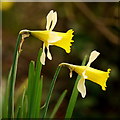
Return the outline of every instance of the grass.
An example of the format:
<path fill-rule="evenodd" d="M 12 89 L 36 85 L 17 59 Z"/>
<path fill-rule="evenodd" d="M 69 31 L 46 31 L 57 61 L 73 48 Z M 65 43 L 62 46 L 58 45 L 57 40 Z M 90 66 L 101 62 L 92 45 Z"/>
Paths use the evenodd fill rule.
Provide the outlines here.
<path fill-rule="evenodd" d="M 7 82 L 6 92 L 3 101 L 2 108 L 3 112 L 2 114 L 2 118 L 17 118 L 15 119 L 22 118 L 43 118 L 43 119 L 48 117 L 49 118 L 54 118 L 56 113 L 58 110 L 61 104 L 67 93 L 67 90 L 64 90 L 63 92 L 54 106 L 54 108 L 50 116 L 47 115 L 47 114 L 49 110 L 49 106 L 51 98 L 51 97 L 53 94 L 54 87 L 60 71 L 61 70 L 61 66 L 58 66 L 56 70 L 50 85 L 46 99 L 44 107 L 44 108 L 45 109 L 41 108 L 42 95 L 43 83 L 43 76 L 41 75 L 42 65 L 40 61 L 40 58 L 42 53 L 42 49 L 39 50 L 38 55 L 36 62 L 35 61 L 31 61 L 29 65 L 29 69 L 28 76 L 27 85 L 25 85 L 21 96 L 19 96 L 19 98 L 17 102 L 17 104 L 15 104 L 14 99 L 15 85 L 17 72 L 18 60 L 20 55 L 19 50 L 19 48 L 22 36 L 20 35 L 18 35 L 17 41 L 16 45 L 13 59 L 13 63 L 10 70 L 8 78 L 8 84 Z M 79 78 L 80 80 L 80 76 L 78 76 L 74 86 L 73 89 L 69 103 L 67 109 L 66 113 L 65 118 L 71 118 L 72 116 L 73 110 L 74 110 L 77 99 L 78 94 L 77 87 L 76 88 Z M 85 65 L 86 61 L 86 56 L 85 59 L 83 61 L 82 65 Z M 16 108 L 16 110 L 13 109 Z"/>
<path fill-rule="evenodd" d="M 74 110 L 77 99 L 78 95 L 77 85 L 79 80 L 80 80 L 81 77 L 78 75 L 74 85 L 73 89 L 69 102 L 66 113 L 65 118 L 71 118 L 72 116 L 73 110 Z M 87 57 L 86 55 L 81 65 L 84 66 L 86 63 Z"/>
<path fill-rule="evenodd" d="M 43 116 L 42 118 L 46 118 L 46 113 L 47 115 L 48 108 L 50 101 L 51 96 L 55 85 L 56 80 L 60 71 L 61 67 L 62 66 L 58 66 L 58 68 L 56 70 L 55 74 L 51 83 L 49 91 L 48 90 L 48 95 L 46 100 L 45 107 L 44 111 Z"/>

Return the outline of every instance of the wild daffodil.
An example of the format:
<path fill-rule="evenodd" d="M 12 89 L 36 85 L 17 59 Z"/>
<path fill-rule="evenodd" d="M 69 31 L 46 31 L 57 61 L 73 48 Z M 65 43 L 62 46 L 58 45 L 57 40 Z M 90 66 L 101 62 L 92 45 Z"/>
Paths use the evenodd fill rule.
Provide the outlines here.
<path fill-rule="evenodd" d="M 72 45 L 71 43 L 75 41 L 72 40 L 73 34 L 74 31 L 71 29 L 66 32 L 67 33 L 57 32 L 53 31 L 54 28 L 57 22 L 57 12 L 55 12 L 52 10 L 48 13 L 47 17 L 46 30 L 40 30 L 42 31 L 38 30 L 34 31 L 30 30 L 22 30 L 21 29 L 20 34 L 24 34 L 28 33 L 41 40 L 42 42 L 43 40 L 43 50 L 40 60 L 43 65 L 45 65 L 45 60 L 46 56 L 45 51 L 45 46 L 47 49 L 47 55 L 48 59 L 52 60 L 52 56 L 49 49 L 49 46 L 54 45 L 62 48 L 68 53 L 70 53 L 70 46 Z"/>
<path fill-rule="evenodd" d="M 80 75 L 81 77 L 79 81 L 78 80 L 77 88 L 78 90 L 81 94 L 83 98 L 86 96 L 86 92 L 85 79 L 87 79 L 95 83 L 99 84 L 102 88 L 102 90 L 106 90 L 106 82 L 109 77 L 109 72 L 110 74 L 111 69 L 108 69 L 107 72 L 106 72 L 92 68 L 91 66 L 90 68 L 91 63 L 98 57 L 100 53 L 94 50 L 95 51 L 92 51 L 90 55 L 89 60 L 86 66 L 82 66 L 74 65 L 66 63 L 61 63 L 60 66 L 65 66 L 69 68 L 70 70 L 70 77 L 72 77 L 72 71 L 74 71 Z"/>

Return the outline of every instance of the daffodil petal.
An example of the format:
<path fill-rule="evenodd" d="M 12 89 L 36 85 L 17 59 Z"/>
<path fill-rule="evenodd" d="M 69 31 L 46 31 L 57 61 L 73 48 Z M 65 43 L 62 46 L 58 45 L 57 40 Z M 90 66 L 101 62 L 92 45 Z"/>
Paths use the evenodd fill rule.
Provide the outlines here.
<path fill-rule="evenodd" d="M 72 70 L 70 68 L 70 75 L 69 73 L 71 79 L 72 77 Z"/>
<path fill-rule="evenodd" d="M 87 66 L 91 66 L 89 65 L 98 57 L 100 53 L 95 50 L 91 52 Z"/>
<path fill-rule="evenodd" d="M 83 98 L 86 96 L 86 91 L 85 80 L 83 76 L 82 76 L 80 80 L 78 81 L 77 88 L 78 90 L 81 94 Z"/>
<path fill-rule="evenodd" d="M 47 18 L 46 29 L 49 30 L 50 28 L 51 22 L 52 22 L 53 10 L 52 10 L 48 13 Z"/>
<path fill-rule="evenodd" d="M 50 29 L 51 32 L 54 28 L 57 22 L 57 12 L 54 12 L 52 15 L 52 23 Z"/>
<path fill-rule="evenodd" d="M 58 33 L 60 32 L 56 32 L 50 31 L 49 33 L 49 37 L 47 41 L 48 41 L 49 44 L 51 44 L 55 42 L 60 41 L 62 39 L 61 35 L 60 37 Z M 64 33 L 63 32 L 63 34 L 64 34 Z"/>
<path fill-rule="evenodd" d="M 52 56 L 49 49 L 49 44 L 47 47 L 47 56 L 49 60 L 52 60 Z"/>
<path fill-rule="evenodd" d="M 45 65 L 45 60 L 46 56 L 45 51 L 45 42 L 43 45 L 43 51 L 41 55 L 40 60 L 43 65 Z"/>
<path fill-rule="evenodd" d="M 89 77 L 85 75 L 87 69 L 85 69 L 82 74 L 85 79 L 86 79 L 88 78 Z"/>
<path fill-rule="evenodd" d="M 109 76 L 111 69 L 108 69 L 107 72 L 95 69 L 91 67 L 87 67 L 87 68 L 86 70 L 86 66 L 80 66 L 66 63 L 62 63 L 58 66 L 65 66 L 72 70 L 73 71 L 74 71 L 79 74 L 79 75 L 84 77 L 84 79 L 86 79 L 98 84 L 102 87 L 102 90 L 106 90 L 106 86 L 107 88 L 106 84 L 107 80 L 109 77 Z M 84 74 L 85 69 L 86 71 Z"/>
<path fill-rule="evenodd" d="M 46 29 L 52 31 L 54 28 L 57 22 L 57 12 L 53 12 L 53 10 L 52 10 L 48 13 L 47 18 L 47 20 Z"/>
<path fill-rule="evenodd" d="M 89 66 L 90 68 L 91 63 L 98 57 L 100 53 L 95 50 L 91 52 L 88 63 L 87 64 L 85 69 L 82 74 L 85 79 L 89 78 L 86 76 L 86 71 Z"/>

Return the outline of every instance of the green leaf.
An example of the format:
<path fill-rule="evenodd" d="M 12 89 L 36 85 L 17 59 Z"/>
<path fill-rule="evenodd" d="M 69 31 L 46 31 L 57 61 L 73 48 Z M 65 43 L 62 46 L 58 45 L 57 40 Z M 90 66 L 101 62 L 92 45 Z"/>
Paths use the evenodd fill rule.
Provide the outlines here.
<path fill-rule="evenodd" d="M 28 87 L 27 91 L 28 101 L 28 116 L 27 116 L 29 119 L 32 112 L 32 108 L 33 100 L 32 98 L 34 94 L 34 83 L 35 79 L 34 81 L 35 77 L 35 73 L 34 66 L 34 61 L 31 61 L 29 67 L 28 80 Z"/>
<path fill-rule="evenodd" d="M 49 89 L 46 101 L 44 110 L 43 114 L 43 118 L 46 118 L 46 113 L 47 115 L 48 108 L 52 94 L 55 84 L 57 78 L 59 74 L 61 67 L 62 66 L 58 66 L 55 73 L 51 83 L 50 85 L 50 89 Z"/>
<path fill-rule="evenodd" d="M 62 94 L 58 100 L 56 104 L 50 117 L 51 118 L 53 118 L 55 115 L 61 104 L 65 96 L 66 96 L 67 90 L 65 90 Z"/>
<path fill-rule="evenodd" d="M 79 81 L 81 77 L 78 75 L 76 80 L 74 86 L 71 97 L 70 98 L 69 102 L 66 113 L 65 118 L 71 118 L 72 116 L 73 111 L 77 100 L 78 94 L 77 86 L 78 82 Z M 82 66 L 84 66 L 85 65 L 87 60 L 87 56 L 85 56 L 83 62 L 82 61 Z"/>
<path fill-rule="evenodd" d="M 41 76 L 41 79 L 38 83 L 38 88 L 37 93 L 38 93 L 36 101 L 36 105 L 35 103 L 36 106 L 36 109 L 35 118 L 39 118 L 40 116 L 40 108 L 42 95 L 42 91 L 43 81 L 43 76 Z"/>
<path fill-rule="evenodd" d="M 25 111 L 24 112 L 24 107 L 25 95 L 26 91 L 25 89 L 22 96 L 21 107 L 21 114 L 20 118 L 23 118 L 23 114 Z M 25 105 L 25 107 L 26 107 L 26 106 Z"/>
<path fill-rule="evenodd" d="M 25 93 L 23 104 L 22 108 L 23 106 L 22 111 L 23 109 L 23 114 L 22 118 L 27 118 L 28 105 L 27 95 Z"/>
<path fill-rule="evenodd" d="M 24 109 L 24 104 L 26 91 L 24 88 L 24 90 L 21 101 L 19 102 L 21 102 L 19 106 L 18 104 L 19 108 L 18 106 L 17 118 L 25 118 L 23 117 Z M 26 107 L 26 106 L 25 105 L 25 107 Z"/>
<path fill-rule="evenodd" d="M 22 38 L 21 35 L 18 35 L 17 41 L 14 54 L 12 68 L 11 66 L 11 70 L 8 80 L 9 85 L 8 83 L 9 86 L 8 87 L 9 91 L 8 89 L 8 118 L 11 118 L 12 117 L 13 119 L 14 115 L 14 90 L 16 77 L 17 69 L 18 60 L 19 56 L 19 52 L 18 51 L 21 39 Z"/>
<path fill-rule="evenodd" d="M 40 61 L 40 57 L 42 53 L 42 49 L 41 48 L 38 54 L 36 65 L 36 68 L 34 68 L 34 64 L 32 61 L 30 64 L 29 70 L 28 85 L 28 92 L 27 90 L 28 96 L 28 118 L 38 118 L 40 114 L 40 106 L 42 91 L 42 77 L 40 80 L 41 68 L 42 70 L 42 65 Z"/>
<path fill-rule="evenodd" d="M 20 118 L 21 114 L 21 106 L 18 107 L 17 115 L 16 119 L 18 120 Z"/>
<path fill-rule="evenodd" d="M 6 85 L 5 93 L 3 97 L 2 95 L 3 98 L 2 99 L 2 118 L 7 118 L 8 116 L 8 97 L 9 85 L 9 81 L 8 81 Z M 12 66 L 9 72 L 8 79 L 9 80 L 10 80 L 11 72 Z"/>

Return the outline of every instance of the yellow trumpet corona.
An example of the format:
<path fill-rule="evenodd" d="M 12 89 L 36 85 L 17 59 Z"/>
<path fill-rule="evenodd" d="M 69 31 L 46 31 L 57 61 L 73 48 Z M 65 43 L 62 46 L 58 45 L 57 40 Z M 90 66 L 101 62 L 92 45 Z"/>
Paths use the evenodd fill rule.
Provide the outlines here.
<path fill-rule="evenodd" d="M 72 34 L 74 31 L 72 29 L 68 30 L 66 33 L 51 31 L 46 31 L 48 30 L 42 31 L 31 31 L 31 34 L 37 38 L 44 42 L 46 47 L 50 45 L 54 45 L 62 48 L 68 53 L 70 53 L 70 47 L 72 44 L 70 43 L 74 42 L 72 39 L 73 35 Z"/>
<path fill-rule="evenodd" d="M 81 79 L 79 81 L 77 86 L 78 90 L 81 94 L 83 98 L 84 98 L 86 94 L 85 79 L 87 79 L 95 83 L 99 84 L 102 88 L 102 90 L 106 90 L 106 86 L 107 88 L 106 84 L 108 77 L 109 79 L 109 74 L 111 70 L 112 69 L 108 69 L 107 72 L 95 69 L 91 67 L 90 66 L 91 63 L 97 58 L 100 53 L 96 51 L 93 51 L 90 56 L 89 59 L 88 64 L 86 66 L 82 66 L 74 65 L 66 63 L 61 63 L 60 66 L 65 66 L 69 68 L 71 72 L 74 71 L 80 75 L 81 77 Z"/>
<path fill-rule="evenodd" d="M 71 29 L 69 30 L 65 33 L 52 31 L 54 28 L 57 22 L 57 12 L 53 12 L 53 10 L 52 10 L 48 13 L 47 18 L 46 30 L 40 31 L 24 30 L 20 31 L 20 34 L 25 34 L 27 32 L 28 34 L 28 32 L 32 34 L 30 35 L 32 35 L 42 41 L 43 41 L 44 45 L 43 43 L 43 50 L 40 60 L 43 65 L 45 65 L 45 60 L 46 56 L 45 51 L 45 46 L 47 49 L 47 55 L 48 59 L 52 60 L 52 56 L 49 49 L 49 46 L 54 45 L 62 48 L 68 53 L 70 53 L 71 50 L 70 47 L 72 45 L 71 43 L 75 41 L 72 40 L 73 34 L 74 31 Z"/>
<path fill-rule="evenodd" d="M 87 80 L 89 80 L 100 85 L 102 88 L 102 90 L 106 90 L 106 86 L 107 88 L 106 84 L 108 77 L 109 79 L 109 74 L 111 70 L 112 69 L 108 69 L 107 72 L 95 69 L 91 67 L 88 67 L 87 70 L 86 67 L 87 66 L 79 66 L 65 63 L 63 63 L 59 65 L 63 65 L 68 66 L 71 71 L 75 71 L 77 73 L 81 76 L 82 76 L 82 74 L 84 71 L 86 69 L 86 71 L 85 75 L 87 76 Z"/>

